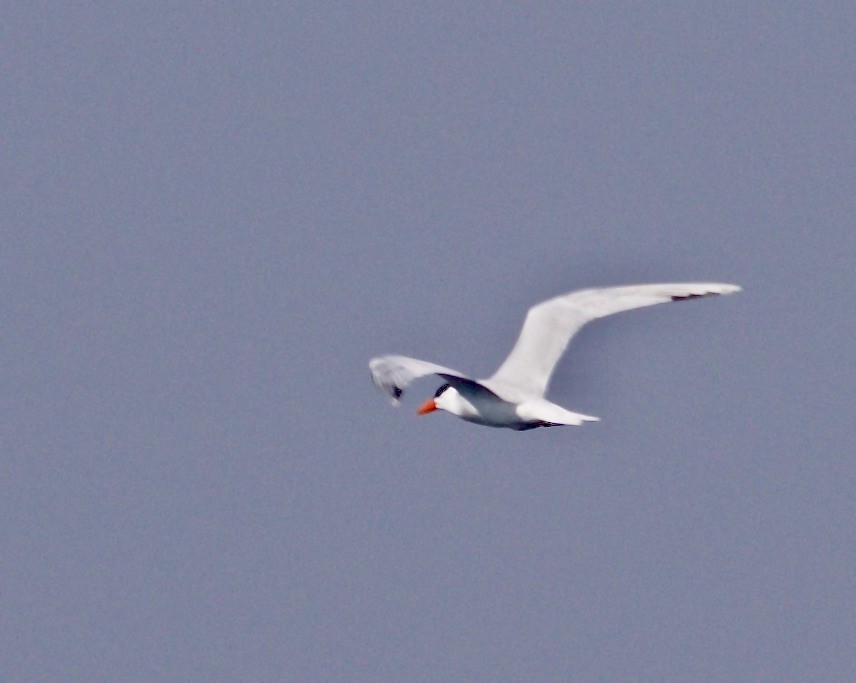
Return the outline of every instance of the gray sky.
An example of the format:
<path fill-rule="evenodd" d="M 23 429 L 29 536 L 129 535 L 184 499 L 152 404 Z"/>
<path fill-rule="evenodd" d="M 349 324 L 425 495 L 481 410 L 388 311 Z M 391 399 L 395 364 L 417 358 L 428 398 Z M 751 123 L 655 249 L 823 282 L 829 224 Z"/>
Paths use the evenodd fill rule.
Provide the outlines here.
<path fill-rule="evenodd" d="M 854 85 L 856 10 L 852 2 L 784 4 L 778 2 L 524 7 L 524 3 L 363 3 L 352 6 L 296 2 L 266 5 L 111 3 L 109 10 L 20 2 L 3 9 L 0 313 L 4 389 L 0 403 L 0 679 L 11 681 L 611 681 L 856 681 L 856 465 L 854 461 Z M 572 410 L 602 417 L 601 424 L 523 433 L 475 427 L 443 414 L 417 418 L 413 410 L 440 382 L 420 379 L 396 412 L 370 384 L 366 361 L 378 353 L 401 352 L 485 376 L 509 351 L 529 304 L 587 286 L 696 279 L 739 283 L 738 296 L 657 307 L 600 321 L 582 331 L 557 371 L 549 397 Z"/>

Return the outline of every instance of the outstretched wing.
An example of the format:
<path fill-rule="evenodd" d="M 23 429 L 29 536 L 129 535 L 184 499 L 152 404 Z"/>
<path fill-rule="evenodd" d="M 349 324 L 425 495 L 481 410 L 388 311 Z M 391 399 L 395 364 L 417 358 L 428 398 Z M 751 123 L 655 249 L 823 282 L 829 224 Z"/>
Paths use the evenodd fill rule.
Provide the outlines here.
<path fill-rule="evenodd" d="M 497 371 L 486 383 L 490 386 L 498 385 L 511 387 L 530 396 L 543 396 L 554 368 L 574 334 L 589 321 L 615 313 L 671 301 L 734 293 L 742 289 L 736 285 L 712 283 L 675 283 L 629 286 L 580 290 L 545 301 L 530 308 L 518 339 L 512 351 Z"/>
<path fill-rule="evenodd" d="M 415 379 L 431 374 L 437 374 L 448 380 L 460 379 L 472 382 L 471 378 L 457 371 L 429 362 L 397 355 L 387 355 L 372 359 L 369 363 L 373 383 L 390 396 L 393 405 L 397 405 L 404 389 Z"/>

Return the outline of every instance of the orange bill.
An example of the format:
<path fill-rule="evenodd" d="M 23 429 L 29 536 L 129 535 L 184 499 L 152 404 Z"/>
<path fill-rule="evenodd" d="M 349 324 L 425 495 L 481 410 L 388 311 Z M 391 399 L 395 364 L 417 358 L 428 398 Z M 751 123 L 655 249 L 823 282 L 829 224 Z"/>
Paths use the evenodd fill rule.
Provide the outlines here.
<path fill-rule="evenodd" d="M 417 410 L 417 414 L 422 415 L 435 411 L 437 408 L 433 398 L 430 398 L 421 405 Z"/>

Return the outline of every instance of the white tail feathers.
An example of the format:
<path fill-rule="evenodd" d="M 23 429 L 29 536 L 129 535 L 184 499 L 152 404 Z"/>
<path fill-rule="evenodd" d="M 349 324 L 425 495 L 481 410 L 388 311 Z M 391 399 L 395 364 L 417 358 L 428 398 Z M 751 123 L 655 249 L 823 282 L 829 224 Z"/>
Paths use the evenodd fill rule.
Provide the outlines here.
<path fill-rule="evenodd" d="M 578 426 L 586 422 L 595 422 L 601 419 L 597 417 L 572 412 L 544 399 L 532 399 L 519 404 L 516 409 L 518 416 L 526 420 L 540 420 L 549 423 L 560 425 L 569 425 Z"/>

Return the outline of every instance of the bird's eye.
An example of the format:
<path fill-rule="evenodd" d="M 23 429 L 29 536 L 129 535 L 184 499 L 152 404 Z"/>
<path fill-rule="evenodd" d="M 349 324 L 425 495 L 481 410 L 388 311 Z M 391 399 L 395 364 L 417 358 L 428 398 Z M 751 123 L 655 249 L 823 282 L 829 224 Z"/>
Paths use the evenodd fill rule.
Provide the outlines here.
<path fill-rule="evenodd" d="M 451 386 L 447 383 L 439 387 L 435 393 L 434 397 L 437 398 L 447 389 Z"/>

